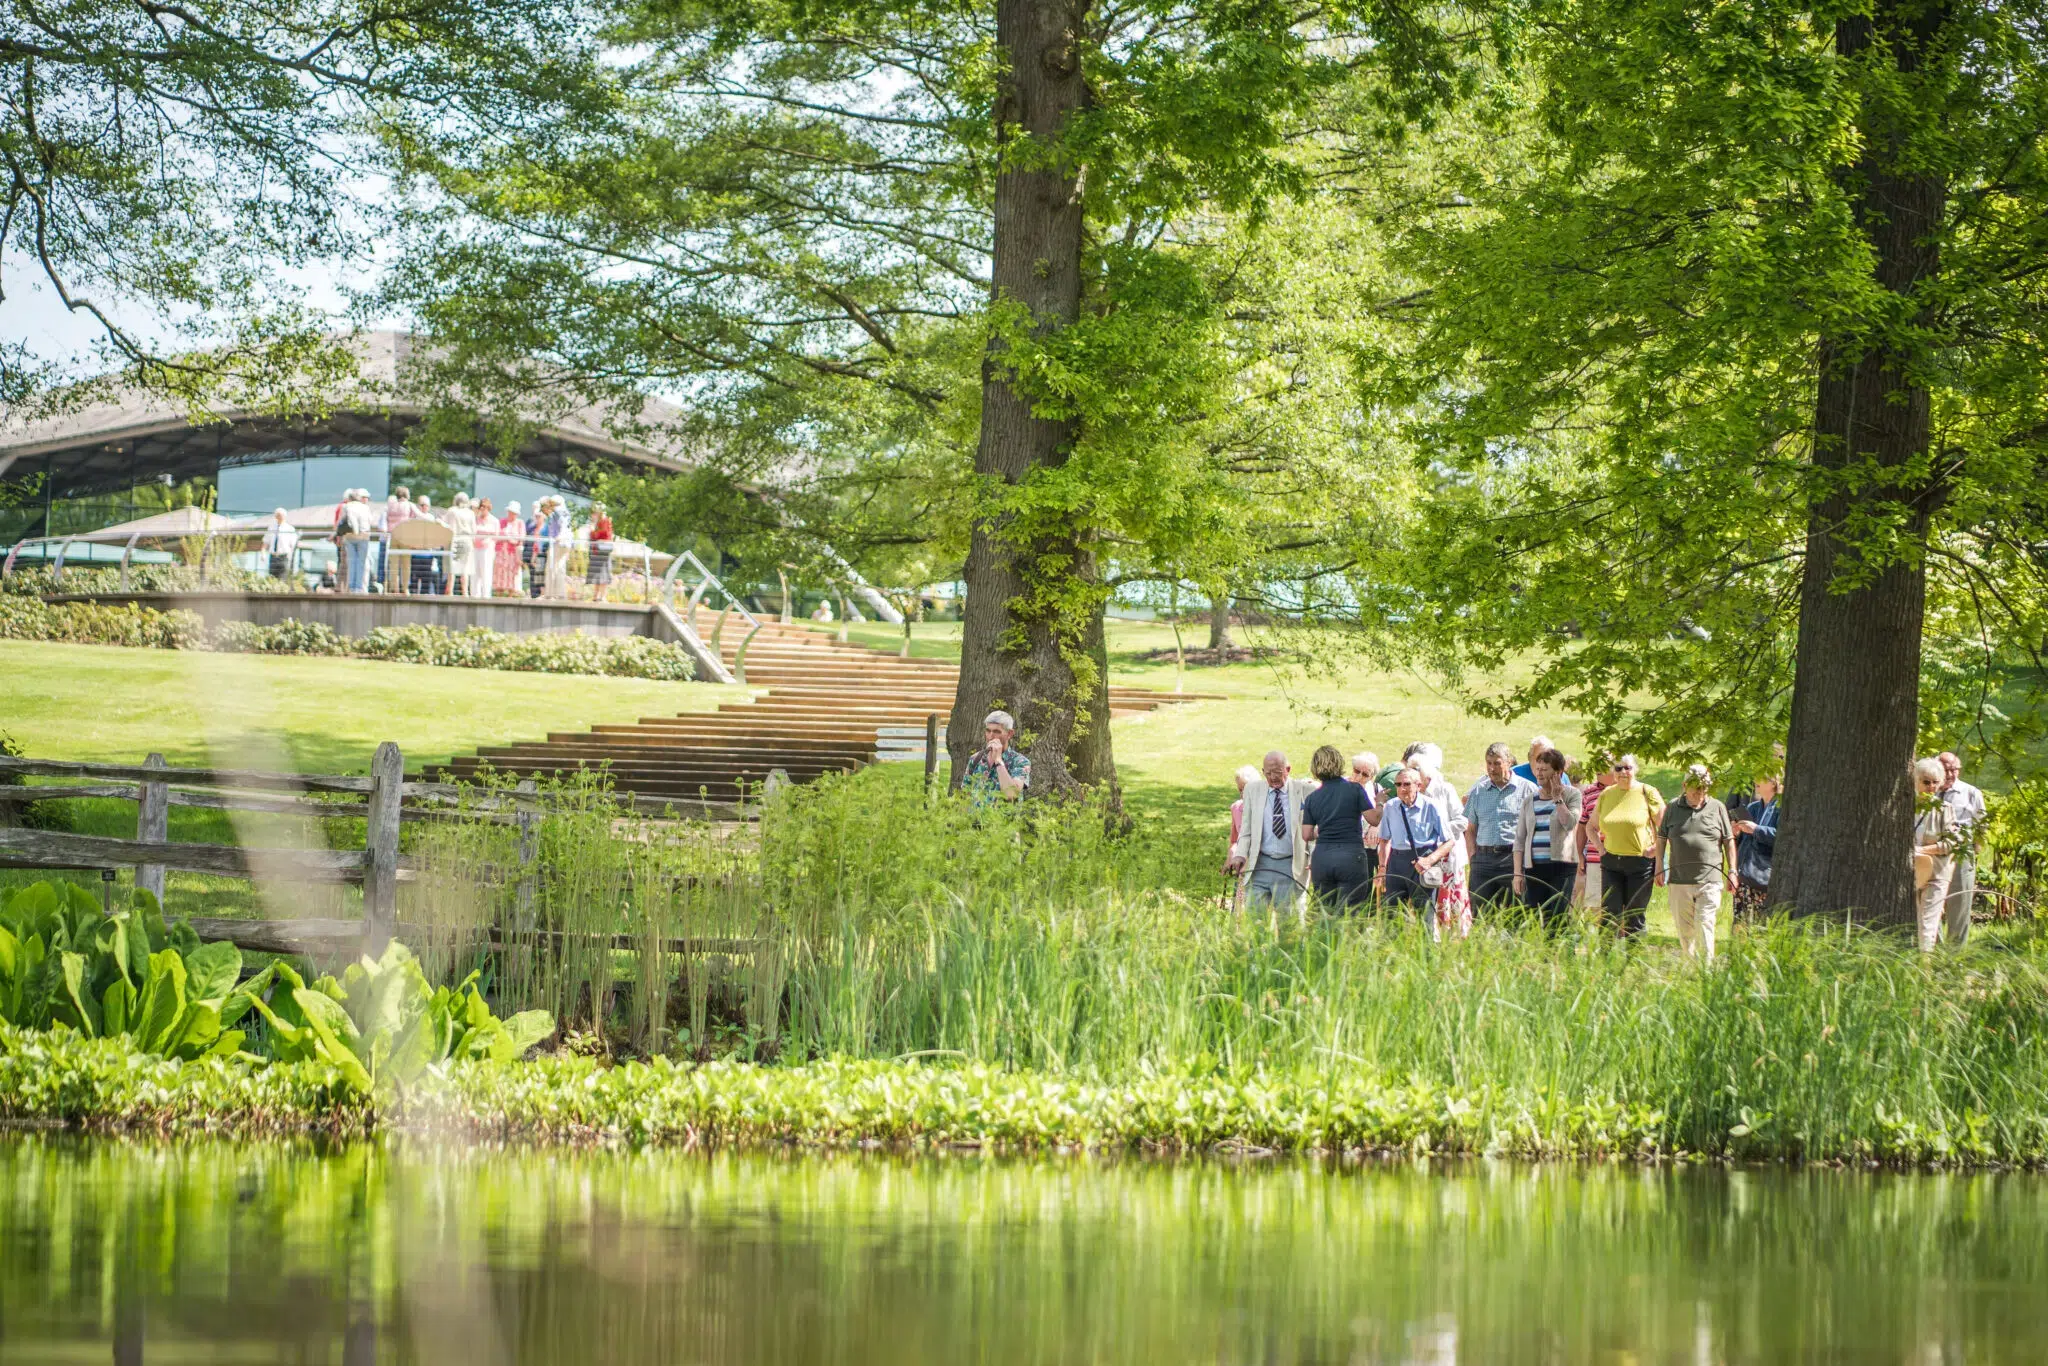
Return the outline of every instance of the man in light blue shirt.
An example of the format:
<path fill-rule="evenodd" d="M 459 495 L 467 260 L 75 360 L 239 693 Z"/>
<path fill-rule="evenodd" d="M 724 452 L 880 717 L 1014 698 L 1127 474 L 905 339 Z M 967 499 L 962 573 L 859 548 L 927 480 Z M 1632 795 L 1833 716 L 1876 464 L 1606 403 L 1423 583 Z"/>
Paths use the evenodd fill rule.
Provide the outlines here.
<path fill-rule="evenodd" d="M 1510 770 L 1510 750 L 1505 743 L 1495 742 L 1485 751 L 1486 776 L 1470 789 L 1463 807 L 1468 823 L 1465 835 L 1470 862 L 1470 890 L 1473 903 L 1513 901 L 1513 848 L 1522 807 L 1537 790 L 1535 783 Z"/>
<path fill-rule="evenodd" d="M 1417 770 L 1404 768 L 1396 777 L 1396 801 L 1389 806 L 1377 830 L 1386 847 L 1381 872 L 1382 892 L 1387 899 L 1426 908 L 1434 899 L 1435 889 L 1421 882 L 1421 870 L 1439 865 L 1454 849 L 1436 804 L 1419 800 L 1422 778 Z"/>

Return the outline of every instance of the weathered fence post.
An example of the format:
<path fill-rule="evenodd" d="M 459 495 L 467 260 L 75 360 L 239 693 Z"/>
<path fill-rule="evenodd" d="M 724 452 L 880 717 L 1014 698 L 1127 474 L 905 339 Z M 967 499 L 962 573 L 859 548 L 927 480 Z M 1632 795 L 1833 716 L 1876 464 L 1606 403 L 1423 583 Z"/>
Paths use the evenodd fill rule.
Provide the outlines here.
<path fill-rule="evenodd" d="M 396 885 L 404 763 L 400 748 L 390 741 L 379 744 L 372 761 L 366 836 L 366 862 L 363 884 L 363 952 L 369 956 L 380 958 L 396 930 Z"/>
<path fill-rule="evenodd" d="M 927 716 L 924 763 L 924 779 L 925 790 L 928 796 L 934 788 L 937 774 L 940 718 L 938 714 L 932 713 Z"/>
<path fill-rule="evenodd" d="M 520 878 L 516 888 L 516 929 L 523 934 L 535 927 L 533 909 L 536 893 L 534 866 L 537 860 L 540 814 L 535 805 L 537 797 L 537 783 L 533 778 L 519 780 L 515 788 L 516 815 L 515 820 L 518 831 L 517 855 L 520 868 Z"/>
<path fill-rule="evenodd" d="M 169 796 L 168 785 L 163 782 L 143 782 L 138 787 L 137 841 L 147 843 L 168 843 L 168 816 Z M 137 866 L 135 877 L 136 891 L 148 890 L 162 904 L 165 895 L 166 867 L 159 864 L 146 864 Z M 167 763 L 160 752 L 152 752 L 144 760 L 144 768 L 165 768 Z"/>

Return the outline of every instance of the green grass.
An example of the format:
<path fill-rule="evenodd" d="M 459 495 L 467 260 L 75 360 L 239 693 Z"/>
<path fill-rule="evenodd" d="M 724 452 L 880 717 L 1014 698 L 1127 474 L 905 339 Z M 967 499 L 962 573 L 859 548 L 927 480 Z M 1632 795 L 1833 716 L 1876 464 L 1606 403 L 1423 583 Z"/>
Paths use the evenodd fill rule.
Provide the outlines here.
<path fill-rule="evenodd" d="M 543 738 L 547 732 L 713 708 L 732 694 L 709 686 L 579 675 L 549 675 L 440 667 L 325 657 L 223 654 L 0 640 L 0 725 L 33 757 L 116 763 L 137 762 L 149 751 L 161 751 L 172 765 L 218 765 L 325 773 L 365 773 L 377 743 L 392 739 L 404 750 L 409 765 L 438 762 L 482 744 Z"/>
<path fill-rule="evenodd" d="M 245 655 L 0 640 L 0 726 L 32 757 L 86 762 L 137 763 L 154 750 L 175 766 L 219 766 L 316 773 L 365 773 L 378 742 L 398 742 L 412 768 L 487 744 L 542 739 L 550 732 L 714 708 L 734 693 L 707 686 L 594 676 L 530 674 L 309 656 Z M 166 888 L 171 911 L 187 915 L 347 915 L 358 902 L 355 892 L 313 887 L 278 889 L 259 899 L 244 881 L 174 872 Z M 170 838 L 187 842 L 360 848 L 361 822 L 330 822 L 172 807 Z M 136 806 L 124 800 L 57 802 L 75 833 L 133 838 Z M 23 885 L 41 874 L 0 871 L 0 886 Z"/>

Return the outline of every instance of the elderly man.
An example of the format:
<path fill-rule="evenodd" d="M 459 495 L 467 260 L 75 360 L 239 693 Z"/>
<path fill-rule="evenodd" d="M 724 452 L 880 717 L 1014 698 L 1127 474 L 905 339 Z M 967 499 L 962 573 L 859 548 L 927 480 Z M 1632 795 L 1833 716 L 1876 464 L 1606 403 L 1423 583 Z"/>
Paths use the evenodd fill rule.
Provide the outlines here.
<path fill-rule="evenodd" d="M 1384 898 L 1426 908 L 1434 902 L 1437 888 L 1424 881 L 1425 869 L 1442 866 L 1456 847 L 1439 804 L 1422 799 L 1424 775 L 1414 768 L 1402 768 L 1396 778 L 1396 800 L 1388 806 L 1377 830 L 1384 849 L 1379 875 Z"/>
<path fill-rule="evenodd" d="M 1462 808 L 1467 822 L 1464 837 L 1470 860 L 1470 896 L 1473 903 L 1513 901 L 1513 852 L 1523 804 L 1537 791 L 1535 783 L 1511 770 L 1509 745 L 1497 741 L 1487 748 L 1484 759 L 1487 776 L 1471 786 Z"/>
<path fill-rule="evenodd" d="M 998 800 L 1016 800 L 1022 797 L 1030 781 L 1031 761 L 1012 746 L 1016 725 L 1014 717 L 1006 711 L 996 710 L 987 715 L 984 725 L 985 742 L 966 763 L 962 786 L 976 805 L 986 805 Z"/>
<path fill-rule="evenodd" d="M 1937 797 L 1949 811 L 1959 841 L 1954 854 L 1953 873 L 1945 901 L 1943 915 L 1947 939 L 1951 945 L 1959 946 L 1966 942 L 1970 927 L 1975 885 L 1974 827 L 1986 817 L 1986 806 L 1981 790 L 1960 779 L 1960 758 L 1951 751 L 1937 755 L 1945 779 Z"/>
<path fill-rule="evenodd" d="M 1512 768 L 1513 775 L 1529 781 L 1533 784 L 1535 780 L 1534 765 L 1541 755 L 1555 747 L 1549 737 L 1540 734 L 1530 741 L 1527 751 L 1527 761 Z"/>
<path fill-rule="evenodd" d="M 1264 786 L 1246 789 L 1243 824 L 1225 871 L 1239 876 L 1242 904 L 1248 909 L 1256 905 L 1276 907 L 1304 898 L 1309 884 L 1307 865 L 1311 848 L 1302 831 L 1301 806 L 1313 785 L 1307 780 L 1291 780 L 1291 767 L 1284 753 L 1273 751 L 1266 755 L 1261 766 Z"/>

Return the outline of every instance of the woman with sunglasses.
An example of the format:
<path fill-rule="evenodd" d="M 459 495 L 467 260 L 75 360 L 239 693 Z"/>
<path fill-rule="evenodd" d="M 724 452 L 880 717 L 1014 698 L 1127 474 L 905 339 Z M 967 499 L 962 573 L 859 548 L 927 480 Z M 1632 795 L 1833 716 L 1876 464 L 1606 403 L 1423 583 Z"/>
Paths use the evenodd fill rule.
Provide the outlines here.
<path fill-rule="evenodd" d="M 1594 821 L 1601 845 L 1602 911 L 1604 921 L 1626 939 L 1640 935 L 1645 927 L 1647 909 L 1654 885 L 1654 840 L 1665 802 L 1657 789 L 1639 780 L 1639 762 L 1633 754 L 1622 754 L 1615 762 L 1608 785 L 1596 803 Z"/>

